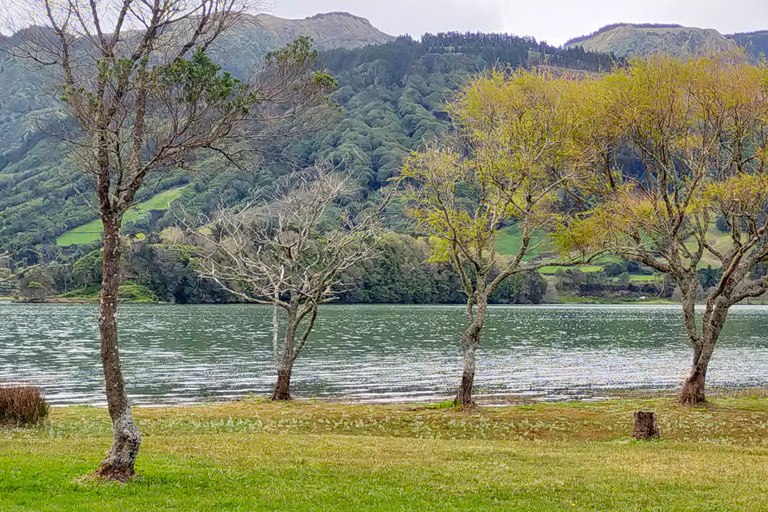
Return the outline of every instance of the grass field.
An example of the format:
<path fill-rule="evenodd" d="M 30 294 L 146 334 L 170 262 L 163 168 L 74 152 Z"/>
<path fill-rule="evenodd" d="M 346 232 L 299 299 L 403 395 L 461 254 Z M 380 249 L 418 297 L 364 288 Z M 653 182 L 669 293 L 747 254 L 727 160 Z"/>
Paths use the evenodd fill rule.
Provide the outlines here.
<path fill-rule="evenodd" d="M 451 409 L 397 405 L 349 405 L 303 402 L 276 404 L 258 400 L 194 407 L 137 408 L 135 413 L 145 438 L 136 468 L 141 477 L 127 484 L 83 482 L 77 479 L 94 468 L 111 443 L 110 426 L 105 409 L 80 407 L 54 408 L 47 425 L 38 428 L 0 430 L 0 510 L 51 511 L 279 510 L 284 511 L 554 511 L 573 510 L 610 511 L 764 511 L 768 502 L 768 401 L 764 398 L 718 398 L 708 408 L 681 408 L 667 397 L 654 399 L 490 407 L 469 413 Z M 659 413 L 662 441 L 642 442 L 629 440 L 633 410 L 651 409 Z"/>
<path fill-rule="evenodd" d="M 135 222 L 143 215 L 153 210 L 164 210 L 170 207 L 170 204 L 180 196 L 185 187 L 177 187 L 157 194 L 146 201 L 139 203 L 127 212 L 124 216 L 123 222 Z M 68 231 L 59 236 L 56 241 L 57 245 L 64 247 L 79 244 L 84 244 L 93 242 L 99 239 L 102 235 L 103 231 L 101 221 L 98 219 L 91 222 Z"/>
<path fill-rule="evenodd" d="M 505 227 L 498 232 L 495 244 L 495 249 L 499 254 L 508 255 L 514 255 L 519 249 L 522 243 L 522 230 L 517 224 Z M 523 259 L 528 260 L 538 257 L 551 254 L 555 252 L 554 247 L 544 232 L 534 232 L 531 237 L 530 244 L 531 247 L 536 246 L 533 250 L 529 250 Z"/>
<path fill-rule="evenodd" d="M 586 273 L 602 271 L 604 267 L 596 265 L 583 265 L 570 267 L 550 265 L 539 268 L 539 272 L 543 275 L 552 275 L 556 274 L 558 270 L 566 270 L 570 268 L 579 270 Z"/>

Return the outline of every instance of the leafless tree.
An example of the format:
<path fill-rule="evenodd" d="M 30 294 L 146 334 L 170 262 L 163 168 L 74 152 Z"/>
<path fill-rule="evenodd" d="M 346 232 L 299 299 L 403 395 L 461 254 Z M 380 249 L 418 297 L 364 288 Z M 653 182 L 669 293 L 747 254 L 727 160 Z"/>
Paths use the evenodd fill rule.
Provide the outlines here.
<path fill-rule="evenodd" d="M 275 120 L 294 115 L 298 109 L 318 102 L 333 81 L 328 76 L 312 72 L 316 56 L 307 39 L 301 39 L 283 49 L 267 55 L 266 67 L 251 79 L 240 82 L 211 61 L 205 51 L 254 4 L 249 0 L 18 0 L 6 24 L 17 29 L 33 23 L 37 27 L 24 30 L 25 38 L 11 50 L 16 56 L 32 60 L 57 71 L 60 96 L 80 130 L 77 136 L 68 136 L 77 163 L 94 176 L 100 216 L 104 230 L 103 276 L 99 322 L 107 401 L 114 428 L 114 443 L 93 477 L 125 480 L 135 475 L 134 465 L 141 441 L 126 392 L 119 354 L 116 318 L 121 255 L 121 226 L 124 214 L 133 204 L 137 193 L 151 176 L 186 166 L 207 151 L 232 161 L 245 128 L 261 129 Z"/>
<path fill-rule="evenodd" d="M 197 260 L 202 276 L 214 280 L 226 289 L 245 300 L 273 306 L 273 341 L 274 361 L 278 376 L 272 400 L 291 400 L 290 383 L 292 369 L 314 326 L 320 305 L 334 301 L 338 298 L 340 276 L 352 266 L 375 257 L 382 232 L 379 214 L 390 196 L 384 197 L 379 206 L 359 211 L 353 206 L 338 208 L 336 202 L 351 193 L 352 182 L 348 176 L 340 176 L 327 169 L 314 168 L 291 175 L 272 202 L 259 206 L 251 205 L 238 211 L 223 209 L 195 235 L 201 248 Z M 284 314 L 283 327 L 278 314 L 281 309 Z"/>

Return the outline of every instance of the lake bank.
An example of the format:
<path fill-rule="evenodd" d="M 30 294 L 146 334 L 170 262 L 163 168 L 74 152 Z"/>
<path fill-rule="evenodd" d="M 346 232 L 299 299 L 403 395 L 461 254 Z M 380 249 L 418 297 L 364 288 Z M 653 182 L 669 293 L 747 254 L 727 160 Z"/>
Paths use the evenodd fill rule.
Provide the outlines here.
<path fill-rule="evenodd" d="M 75 483 L 75 479 L 96 467 L 111 442 L 111 426 L 105 409 L 85 407 L 54 408 L 46 425 L 29 429 L 0 429 L 0 510 L 300 510 L 304 511 L 477 510 L 601 510 L 762 510 L 768 497 L 768 399 L 717 397 L 708 408 L 677 407 L 671 395 L 663 398 L 479 408 L 471 413 L 422 405 L 349 405 L 306 402 L 280 403 L 254 400 L 190 407 L 136 407 L 135 414 L 145 439 L 136 466 L 141 478 L 128 484 Z M 656 410 L 663 439 L 656 442 L 637 442 L 629 440 L 633 410 Z"/>

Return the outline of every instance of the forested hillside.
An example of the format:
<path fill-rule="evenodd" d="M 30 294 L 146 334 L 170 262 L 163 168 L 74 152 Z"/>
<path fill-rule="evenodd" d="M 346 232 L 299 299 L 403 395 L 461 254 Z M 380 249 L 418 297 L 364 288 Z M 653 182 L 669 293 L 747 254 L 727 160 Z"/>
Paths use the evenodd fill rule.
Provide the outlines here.
<path fill-rule="evenodd" d="M 209 213 L 220 204 L 241 205 L 270 191 L 279 175 L 323 161 L 357 176 L 363 197 L 375 201 L 377 190 L 398 172 L 406 155 L 449 129 L 450 121 L 444 104 L 469 76 L 497 66 L 532 67 L 541 65 L 591 71 L 606 69 L 616 63 L 614 57 L 573 48 L 563 50 L 526 38 L 495 34 L 428 34 L 417 40 L 404 36 L 391 41 L 360 19 L 341 14 L 310 18 L 327 33 L 338 19 L 348 35 L 323 40 L 346 47 L 322 50 L 319 61 L 339 83 L 322 123 L 296 137 L 264 142 L 258 162 L 243 170 L 212 162 L 204 172 L 172 174 L 154 183 L 137 199 L 138 207 L 125 218 L 125 230 L 131 237 L 131 248 L 126 257 L 126 274 L 133 282 L 123 290 L 126 298 L 189 302 L 233 300 L 214 286 L 198 281 L 187 254 L 170 248 L 178 220 Z M 99 260 L 100 228 L 92 201 L 91 179 L 66 158 L 67 146 L 51 134 L 67 123 L 50 94 L 52 83 L 35 67 L 4 56 L 2 79 L 9 92 L 4 99 L 0 129 L 5 144 L 0 163 L 0 252 L 10 250 L 20 290 L 30 296 L 68 292 L 70 297 L 89 296 L 100 278 Z M 383 244 L 383 260 L 360 267 L 347 276 L 343 302 L 463 302 L 459 283 L 447 264 L 425 263 L 430 250 L 423 240 L 411 236 L 412 226 L 394 208 L 389 217 L 389 227 L 397 232 Z M 256 67 L 270 46 L 285 42 L 286 34 L 259 37 L 264 28 L 250 24 L 237 27 L 218 43 L 214 53 L 224 69 L 243 76 Z M 513 279 L 492 297 L 492 302 L 541 302 L 549 287 L 539 273 L 525 278 Z M 590 289 L 612 287 L 609 279 L 590 280 Z M 513 234 L 500 247 L 510 252 L 518 242 Z M 549 289 L 566 278 L 550 277 Z M 366 45 L 353 44 L 347 39 L 359 36 Z M 275 18 L 261 18 L 274 25 Z"/>
<path fill-rule="evenodd" d="M 250 199 L 273 180 L 274 175 L 321 160 L 352 170 L 369 189 L 376 189 L 396 172 L 404 155 L 447 128 L 449 122 L 442 104 L 469 75 L 496 65 L 529 66 L 543 64 L 593 70 L 611 66 L 610 56 L 585 52 L 579 48 L 560 50 L 529 38 L 479 34 L 442 34 L 425 36 L 419 41 L 404 37 L 388 43 L 353 49 L 340 48 L 323 52 L 320 59 L 340 84 L 332 99 L 340 108 L 324 127 L 288 145 L 273 148 L 280 158 L 246 172 L 216 169 L 192 176 L 180 174 L 156 184 L 142 200 L 155 193 L 189 183 L 175 205 L 192 212 L 206 211 L 222 201 L 233 203 Z M 65 157 L 67 147 L 49 133 L 59 126 L 44 126 L 55 118 L 56 103 L 50 99 L 51 81 L 42 77 L 38 67 L 1 55 L 0 84 L 7 93 L 0 100 L 0 136 L 3 141 L 0 168 L 0 250 L 34 248 L 60 257 L 61 250 L 54 247 L 59 236 L 96 218 L 96 213 L 87 203 L 92 186 L 87 175 L 75 169 Z M 227 36 L 217 52 L 223 68 L 244 73 L 255 65 L 264 53 L 263 41 L 256 46 L 250 25 Z M 173 216 L 146 215 L 137 220 L 137 228 L 146 231 L 173 224 Z"/>

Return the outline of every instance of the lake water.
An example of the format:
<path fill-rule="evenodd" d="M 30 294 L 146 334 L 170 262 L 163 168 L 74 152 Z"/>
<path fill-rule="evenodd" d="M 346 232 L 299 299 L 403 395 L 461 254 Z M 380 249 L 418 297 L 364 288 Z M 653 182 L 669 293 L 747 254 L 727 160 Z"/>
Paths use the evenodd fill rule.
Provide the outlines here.
<path fill-rule="evenodd" d="M 546 399 L 604 396 L 612 390 L 631 388 L 675 389 L 687 373 L 691 354 L 685 339 L 678 306 L 492 306 L 482 340 L 476 377 L 476 395 L 526 395 Z M 331 305 L 322 309 L 312 336 L 296 363 L 292 382 L 295 397 L 332 398 L 365 401 L 420 401 L 450 398 L 461 374 L 461 356 L 458 340 L 465 308 L 459 306 Z M 207 306 L 123 305 L 119 315 L 122 359 L 131 397 L 138 404 L 190 403 L 269 394 L 276 376 L 271 363 L 271 309 L 261 306 L 239 305 Z M 0 381 L 26 381 L 42 386 L 52 404 L 105 404 L 99 352 L 96 306 L 86 305 L 29 305 L 0 303 Z M 710 386 L 768 386 L 768 306 L 735 306 L 709 369 Z"/>

